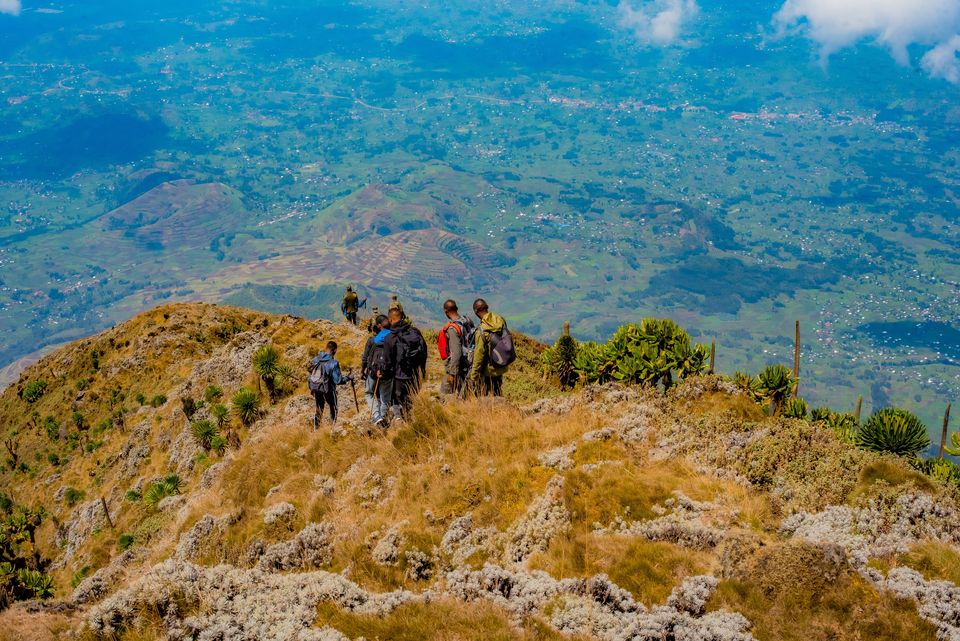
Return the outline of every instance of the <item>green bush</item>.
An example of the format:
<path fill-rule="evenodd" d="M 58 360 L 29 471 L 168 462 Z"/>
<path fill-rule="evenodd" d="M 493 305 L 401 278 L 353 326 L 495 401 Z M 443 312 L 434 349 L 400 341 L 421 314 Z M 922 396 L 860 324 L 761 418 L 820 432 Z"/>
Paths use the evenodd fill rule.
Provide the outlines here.
<path fill-rule="evenodd" d="M 226 423 L 229 413 L 228 407 L 220 403 L 215 403 L 210 406 L 210 414 L 216 424 L 218 429 L 222 429 Z"/>
<path fill-rule="evenodd" d="M 74 506 L 85 498 L 85 492 L 81 490 L 71 487 L 65 489 L 63 496 L 64 502 L 70 507 Z"/>
<path fill-rule="evenodd" d="M 40 379 L 41 380 L 34 381 L 26 385 L 23 391 L 23 399 L 30 403 L 34 403 L 40 399 L 44 395 L 48 388 L 48 384 L 46 380 Z"/>
<path fill-rule="evenodd" d="M 204 399 L 208 404 L 217 401 L 222 398 L 223 394 L 223 390 L 219 387 L 215 385 L 209 385 L 206 389 L 204 393 Z"/>
<path fill-rule="evenodd" d="M 165 498 L 175 495 L 180 494 L 181 486 L 181 482 L 178 476 L 174 475 L 169 475 L 162 480 L 149 485 L 143 495 L 143 502 L 150 507 L 154 507 Z"/>
<path fill-rule="evenodd" d="M 54 594 L 52 577 L 38 571 L 24 568 L 17 571 L 17 581 L 21 589 L 29 595 L 28 598 L 37 598 L 44 599 L 52 597 Z"/>
<path fill-rule="evenodd" d="M 706 346 L 692 344 L 687 333 L 672 320 L 648 318 L 637 324 L 628 324 L 620 327 L 606 344 L 588 343 L 581 344 L 574 359 L 574 367 L 579 379 L 589 383 L 601 383 L 616 380 L 631 384 L 672 386 L 674 378 L 684 378 L 703 373 L 710 350 Z"/>
<path fill-rule="evenodd" d="M 272 345 L 264 345 L 255 352 L 253 358 L 253 370 L 263 381 L 267 391 L 270 403 L 274 403 L 280 394 L 284 382 L 292 377 L 292 370 L 282 362 L 281 353 Z"/>
<path fill-rule="evenodd" d="M 250 425 L 260 416 L 260 397 L 254 392 L 246 388 L 240 388 L 234 396 L 232 400 L 233 412 L 241 421 L 246 426 Z"/>
<path fill-rule="evenodd" d="M 211 439 L 210 448 L 211 450 L 216 452 L 220 455 L 223 455 L 225 453 L 227 445 L 227 439 L 218 434 Z"/>
<path fill-rule="evenodd" d="M 166 396 L 162 394 L 158 394 L 153 397 L 150 401 L 150 405 L 155 408 L 163 406 L 168 400 Z"/>
<path fill-rule="evenodd" d="M 219 434 L 216 426 L 208 420 L 194 421 L 191 425 L 191 430 L 194 437 L 197 442 L 204 450 L 209 451 L 215 438 L 219 438 Z"/>
<path fill-rule="evenodd" d="M 926 428 L 919 419 L 908 411 L 898 408 L 886 408 L 874 413 L 856 433 L 854 442 L 859 446 L 870 451 L 887 452 L 902 456 L 915 456 L 931 444 Z"/>
<path fill-rule="evenodd" d="M 48 438 L 55 441 L 60 439 L 60 427 L 55 419 L 51 416 L 44 417 L 44 426 Z"/>
<path fill-rule="evenodd" d="M 797 381 L 791 370 L 781 364 L 777 364 L 766 367 L 757 377 L 756 389 L 761 399 L 769 402 L 770 415 L 775 416 L 779 415 L 786 400 L 791 397 L 793 388 Z"/>
<path fill-rule="evenodd" d="M 147 400 L 146 396 L 142 393 L 137 393 L 134 398 L 135 398 L 136 402 L 141 406 L 147 404 Z"/>
<path fill-rule="evenodd" d="M 937 458 L 939 459 L 915 459 L 912 463 L 915 468 L 927 475 L 944 483 L 960 486 L 960 466 L 950 460 Z"/>
<path fill-rule="evenodd" d="M 541 356 L 541 362 L 546 374 L 557 377 L 562 388 L 571 388 L 576 384 L 578 377 L 576 366 L 576 358 L 579 347 L 576 340 L 568 335 L 561 335 L 550 349 L 545 350 Z"/>
<path fill-rule="evenodd" d="M 120 551 L 124 551 L 132 547 L 135 541 L 133 535 L 126 533 L 122 533 L 118 538 L 117 542 L 117 546 Z"/>
<path fill-rule="evenodd" d="M 142 496 L 141 492 L 135 489 L 131 489 L 126 492 L 125 495 L 126 500 L 130 502 L 138 502 L 142 500 Z"/>
<path fill-rule="evenodd" d="M 800 398 L 790 398 L 783 404 L 782 415 L 787 418 L 802 419 L 806 419 L 807 411 L 808 407 L 806 402 Z"/>

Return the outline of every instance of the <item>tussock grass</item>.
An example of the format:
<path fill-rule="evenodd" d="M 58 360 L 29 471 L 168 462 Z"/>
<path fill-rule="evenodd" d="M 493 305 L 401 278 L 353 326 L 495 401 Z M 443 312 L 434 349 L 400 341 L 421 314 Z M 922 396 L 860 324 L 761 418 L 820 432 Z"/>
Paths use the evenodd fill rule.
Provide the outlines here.
<path fill-rule="evenodd" d="M 527 619 L 520 628 L 511 623 L 502 611 L 487 603 L 471 603 L 467 604 L 444 600 L 425 604 L 407 604 L 401 606 L 388 616 L 382 618 L 345 612 L 329 604 L 322 604 L 318 609 L 317 625 L 333 627 L 351 638 L 363 637 L 370 640 L 395 641 L 558 641 L 565 640 L 576 641 L 581 638 L 561 635 L 539 621 Z"/>

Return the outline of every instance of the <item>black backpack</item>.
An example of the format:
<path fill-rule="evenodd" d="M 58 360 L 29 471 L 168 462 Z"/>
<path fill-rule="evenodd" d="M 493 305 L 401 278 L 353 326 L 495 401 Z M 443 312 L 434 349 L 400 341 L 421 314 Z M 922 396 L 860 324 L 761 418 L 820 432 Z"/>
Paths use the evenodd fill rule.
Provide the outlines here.
<path fill-rule="evenodd" d="M 516 359 L 516 353 L 511 334 L 505 324 L 502 332 L 484 332 L 485 336 L 490 342 L 490 348 L 489 357 L 492 364 L 497 367 L 506 367 L 513 363 Z"/>
<path fill-rule="evenodd" d="M 427 345 L 420 331 L 411 325 L 406 325 L 397 335 L 397 344 L 398 348 L 397 361 L 398 370 L 408 375 L 413 375 L 423 369 L 427 360 Z"/>

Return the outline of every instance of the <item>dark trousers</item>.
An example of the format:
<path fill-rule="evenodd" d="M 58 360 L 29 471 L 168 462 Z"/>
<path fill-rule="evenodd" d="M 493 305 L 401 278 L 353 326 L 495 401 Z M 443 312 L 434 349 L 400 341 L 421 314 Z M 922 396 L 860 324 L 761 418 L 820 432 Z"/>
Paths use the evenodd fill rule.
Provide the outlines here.
<path fill-rule="evenodd" d="M 502 392 L 503 376 L 485 376 L 480 379 L 480 382 L 478 394 L 488 396 L 502 396 Z"/>
<path fill-rule="evenodd" d="M 412 414 L 413 398 L 417 391 L 418 387 L 418 381 L 413 379 L 398 379 L 394 379 L 393 398 L 393 404 L 396 412 L 398 410 L 401 418 L 408 421 L 410 420 Z"/>
<path fill-rule="evenodd" d="M 313 392 L 316 404 L 314 423 L 315 430 L 322 420 L 325 404 L 329 406 L 331 421 L 335 423 L 337 419 L 338 411 L 337 394 L 335 386 L 331 386 L 330 391 L 324 391 L 320 390 Z"/>
<path fill-rule="evenodd" d="M 357 320 L 357 312 L 345 312 L 345 314 L 347 321 L 355 325 L 357 325 L 358 321 Z"/>

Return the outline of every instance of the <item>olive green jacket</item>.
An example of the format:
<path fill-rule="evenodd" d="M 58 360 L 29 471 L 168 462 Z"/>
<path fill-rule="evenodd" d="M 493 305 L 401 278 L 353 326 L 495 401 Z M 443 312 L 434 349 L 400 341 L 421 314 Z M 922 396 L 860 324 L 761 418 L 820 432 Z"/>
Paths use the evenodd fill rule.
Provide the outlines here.
<path fill-rule="evenodd" d="M 501 333 L 506 327 L 506 322 L 501 316 L 488 311 L 482 320 L 476 335 L 476 340 L 473 364 L 470 374 L 470 379 L 475 381 L 483 377 L 498 377 L 503 375 L 509 368 L 495 366 L 490 361 L 491 344 L 487 332 Z"/>

